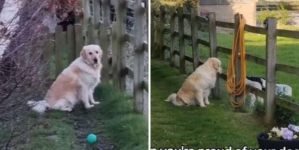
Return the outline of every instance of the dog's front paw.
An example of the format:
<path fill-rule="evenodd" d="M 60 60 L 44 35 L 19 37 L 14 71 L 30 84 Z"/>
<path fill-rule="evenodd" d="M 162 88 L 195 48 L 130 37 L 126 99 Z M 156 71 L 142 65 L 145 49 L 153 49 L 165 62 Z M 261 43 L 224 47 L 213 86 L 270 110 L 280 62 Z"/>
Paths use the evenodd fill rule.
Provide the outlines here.
<path fill-rule="evenodd" d="M 100 104 L 100 102 L 96 101 L 94 101 L 93 104 Z"/>
<path fill-rule="evenodd" d="M 206 105 L 205 104 L 201 104 L 200 107 L 206 107 Z"/>
<path fill-rule="evenodd" d="M 211 103 L 208 101 L 206 101 L 205 104 L 208 105 Z"/>
<path fill-rule="evenodd" d="M 93 105 L 88 105 L 84 107 L 87 109 L 89 109 L 95 106 Z"/>
<path fill-rule="evenodd" d="M 67 108 L 69 107 L 65 108 L 60 109 L 60 110 L 70 112 L 72 111 L 72 108 Z"/>

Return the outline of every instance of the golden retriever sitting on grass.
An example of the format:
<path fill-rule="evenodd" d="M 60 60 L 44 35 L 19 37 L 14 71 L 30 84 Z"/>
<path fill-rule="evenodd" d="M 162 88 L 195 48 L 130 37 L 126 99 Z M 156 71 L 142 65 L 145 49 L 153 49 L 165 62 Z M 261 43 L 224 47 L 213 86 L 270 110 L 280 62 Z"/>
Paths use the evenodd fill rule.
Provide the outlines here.
<path fill-rule="evenodd" d="M 177 94 L 175 93 L 171 94 L 165 101 L 170 102 L 177 106 L 190 105 L 196 105 L 197 101 L 201 107 L 206 107 L 204 106 L 209 105 L 209 102 L 208 97 L 212 88 L 214 88 L 217 77 L 217 73 L 222 73 L 221 61 L 217 58 L 212 58 L 208 59 L 205 63 L 197 68 L 185 81 L 180 89 Z"/>
<path fill-rule="evenodd" d="M 82 100 L 86 109 L 92 108 L 95 104 L 99 104 L 99 102 L 95 101 L 93 95 L 94 90 L 96 86 L 100 83 L 101 71 L 102 67 L 101 60 L 103 53 L 101 48 L 97 45 L 88 45 L 84 46 L 80 54 L 81 56 L 71 63 L 68 67 L 64 69 L 53 83 L 47 92 L 44 100 L 40 101 L 28 101 L 27 104 L 35 111 L 39 113 L 44 113 L 48 109 L 53 109 L 71 112 L 75 104 Z"/>

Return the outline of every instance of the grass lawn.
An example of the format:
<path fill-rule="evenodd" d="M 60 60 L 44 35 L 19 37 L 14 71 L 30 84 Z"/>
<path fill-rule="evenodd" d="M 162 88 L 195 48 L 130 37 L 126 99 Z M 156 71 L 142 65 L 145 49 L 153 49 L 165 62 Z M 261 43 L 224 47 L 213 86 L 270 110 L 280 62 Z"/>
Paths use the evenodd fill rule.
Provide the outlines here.
<path fill-rule="evenodd" d="M 104 86 L 99 86 L 95 93 L 96 100 L 100 100 L 101 104 L 89 110 L 84 110 L 79 106 L 71 113 L 56 111 L 47 112 L 44 116 L 34 115 L 30 118 L 32 122 L 39 122 L 38 125 L 33 128 L 29 141 L 29 145 L 21 146 L 23 147 L 18 149 L 50 150 L 79 150 L 97 148 L 123 150 L 144 150 L 148 148 L 148 130 L 146 118 L 142 115 L 133 113 L 132 105 L 132 97 L 121 92 L 112 86 L 108 85 Z M 88 144 L 85 139 L 91 133 L 98 135 L 98 142 L 92 145 Z"/>
<path fill-rule="evenodd" d="M 153 60 L 151 62 L 151 148 L 180 148 L 182 144 L 186 148 L 222 148 L 230 146 L 234 148 L 242 148 L 244 145 L 252 148 L 257 148 L 256 134 L 267 129 L 261 124 L 260 118 L 254 117 L 256 116 L 242 113 L 234 113 L 232 108 L 229 103 L 227 95 L 225 91 L 221 91 L 221 100 L 211 100 L 211 105 L 205 108 L 195 107 L 197 106 L 183 107 L 177 107 L 164 101 L 171 93 L 177 92 L 187 75 L 180 75 L 178 70 L 169 66 L 170 63 Z M 224 84 L 222 80 L 221 84 Z"/>

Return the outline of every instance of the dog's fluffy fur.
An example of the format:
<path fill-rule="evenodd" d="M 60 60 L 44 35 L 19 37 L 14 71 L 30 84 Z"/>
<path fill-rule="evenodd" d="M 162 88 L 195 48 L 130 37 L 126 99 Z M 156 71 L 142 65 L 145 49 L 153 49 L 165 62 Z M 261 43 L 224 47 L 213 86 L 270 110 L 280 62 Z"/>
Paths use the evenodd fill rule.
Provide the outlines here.
<path fill-rule="evenodd" d="M 93 95 L 94 90 L 96 86 L 100 83 L 101 71 L 102 67 L 101 60 L 103 53 L 101 49 L 98 45 L 88 45 L 84 46 L 80 54 L 81 56 L 71 63 L 70 66 L 63 70 L 54 82 L 47 92 L 44 100 L 40 101 L 28 101 L 27 104 L 35 111 L 39 113 L 44 113 L 48 109 L 54 109 L 64 111 L 72 111 L 74 105 L 80 101 L 83 102 L 86 109 L 92 108 L 95 104 L 99 104 L 99 102 L 95 101 Z"/>
<path fill-rule="evenodd" d="M 222 73 L 221 61 L 217 58 L 212 58 L 208 59 L 205 63 L 197 68 L 185 81 L 180 89 L 177 94 L 174 93 L 169 96 L 165 101 L 170 102 L 177 106 L 190 105 L 196 105 L 197 101 L 201 107 L 206 107 L 204 106 L 209 105 L 209 102 L 208 97 L 212 88 L 214 88 L 217 77 L 217 73 Z"/>

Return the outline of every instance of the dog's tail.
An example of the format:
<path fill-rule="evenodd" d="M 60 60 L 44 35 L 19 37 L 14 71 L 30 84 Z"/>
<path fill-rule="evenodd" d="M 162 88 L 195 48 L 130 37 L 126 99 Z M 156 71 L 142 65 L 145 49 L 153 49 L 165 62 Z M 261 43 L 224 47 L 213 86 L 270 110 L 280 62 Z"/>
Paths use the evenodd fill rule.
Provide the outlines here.
<path fill-rule="evenodd" d="M 173 93 L 170 95 L 169 96 L 165 101 L 167 102 L 171 102 L 175 105 L 178 106 L 182 106 L 186 104 L 182 103 L 184 102 L 179 99 L 177 99 L 177 94 L 175 93 Z"/>
<path fill-rule="evenodd" d="M 40 101 L 28 101 L 27 104 L 30 108 L 31 107 L 32 110 L 38 113 L 42 114 L 47 110 L 48 106 L 47 102 L 45 101 L 47 100 L 42 100 Z"/>

